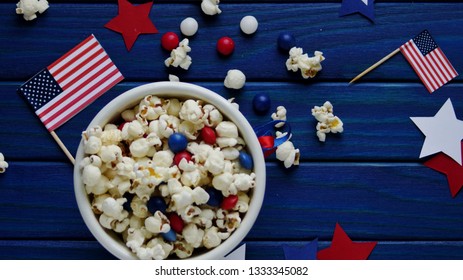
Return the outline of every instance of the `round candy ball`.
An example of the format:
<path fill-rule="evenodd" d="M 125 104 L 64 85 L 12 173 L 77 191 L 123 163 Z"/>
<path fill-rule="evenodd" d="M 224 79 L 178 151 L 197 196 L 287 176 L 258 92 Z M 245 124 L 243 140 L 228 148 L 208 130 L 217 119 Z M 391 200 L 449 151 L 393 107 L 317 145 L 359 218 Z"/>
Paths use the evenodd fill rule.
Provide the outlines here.
<path fill-rule="evenodd" d="M 174 133 L 169 137 L 168 141 L 168 145 L 171 151 L 175 153 L 178 153 L 185 150 L 187 146 L 188 142 L 187 137 L 180 133 Z"/>
<path fill-rule="evenodd" d="M 280 34 L 277 41 L 278 43 L 278 47 L 283 50 L 289 51 L 293 46 L 294 48 L 296 44 L 296 40 L 295 38 L 291 33 L 283 32 L 284 33 L 280 33 Z"/>
<path fill-rule="evenodd" d="M 184 223 L 181 217 L 177 214 L 174 212 L 172 212 L 168 214 L 168 218 L 170 223 L 171 229 L 172 229 L 177 233 L 182 233 L 184 227 Z"/>
<path fill-rule="evenodd" d="M 246 169 L 251 170 L 253 167 L 253 160 L 251 156 L 247 153 L 243 151 L 241 151 L 239 155 L 239 161 L 241 166 Z"/>
<path fill-rule="evenodd" d="M 240 22 L 240 27 L 243 33 L 250 35 L 251 34 L 255 33 L 258 27 L 258 23 L 257 19 L 253 16 L 248 15 L 248 16 L 243 17 L 241 21 Z"/>
<path fill-rule="evenodd" d="M 255 95 L 252 102 L 253 106 L 254 111 L 259 114 L 264 114 L 270 109 L 271 103 L 270 97 L 266 94 L 264 93 L 260 93 Z"/>
<path fill-rule="evenodd" d="M 161 235 L 164 239 L 165 240 L 169 242 L 175 242 L 177 238 L 176 232 L 171 228 L 169 232 L 165 233 L 161 233 Z"/>
<path fill-rule="evenodd" d="M 182 151 L 176 154 L 175 153 L 174 159 L 174 163 L 177 167 L 179 165 L 182 159 L 186 159 L 187 162 L 191 161 L 192 157 L 192 155 L 187 151 Z"/>
<path fill-rule="evenodd" d="M 148 200 L 147 205 L 148 210 L 153 214 L 157 211 L 160 211 L 165 214 L 166 213 L 167 205 L 163 198 L 158 196 L 153 196 Z"/>
<path fill-rule="evenodd" d="M 213 145 L 216 143 L 216 134 L 214 130 L 210 127 L 205 126 L 201 131 L 200 134 L 202 139 L 206 144 Z"/>
<path fill-rule="evenodd" d="M 206 188 L 206 191 L 209 195 L 209 200 L 207 201 L 207 205 L 214 207 L 219 207 L 221 204 L 223 199 L 222 192 L 218 190 L 213 187 L 210 187 Z"/>
<path fill-rule="evenodd" d="M 224 198 L 221 204 L 221 208 L 225 210 L 230 210 L 234 208 L 238 201 L 238 196 L 236 195 L 229 195 L 229 196 Z"/>
<path fill-rule="evenodd" d="M 231 54 L 234 51 L 235 45 L 234 41 L 229 37 L 221 37 L 217 42 L 217 51 L 221 54 L 225 56 L 227 56 Z"/>
<path fill-rule="evenodd" d="M 182 34 L 186 36 L 191 36 L 195 35 L 198 29 L 198 23 L 194 18 L 190 17 L 186 18 L 181 22 L 180 27 Z"/>
<path fill-rule="evenodd" d="M 165 50 L 170 51 L 178 47 L 179 43 L 179 39 L 176 33 L 172 32 L 166 32 L 161 38 L 161 45 Z"/>

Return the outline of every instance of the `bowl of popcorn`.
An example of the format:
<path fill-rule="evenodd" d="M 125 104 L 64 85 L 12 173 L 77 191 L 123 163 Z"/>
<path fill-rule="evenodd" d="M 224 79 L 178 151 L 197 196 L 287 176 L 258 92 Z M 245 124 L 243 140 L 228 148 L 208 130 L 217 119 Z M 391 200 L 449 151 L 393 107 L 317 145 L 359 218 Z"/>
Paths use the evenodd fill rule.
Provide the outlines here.
<path fill-rule="evenodd" d="M 261 147 L 252 127 L 235 106 L 219 95 L 203 87 L 181 82 L 156 82 L 131 89 L 114 99 L 97 114 L 83 133 L 76 157 L 74 172 L 74 186 L 78 206 L 85 223 L 94 236 L 110 253 L 121 259 L 222 259 L 239 245 L 253 226 L 262 205 L 265 189 L 265 163 Z"/>

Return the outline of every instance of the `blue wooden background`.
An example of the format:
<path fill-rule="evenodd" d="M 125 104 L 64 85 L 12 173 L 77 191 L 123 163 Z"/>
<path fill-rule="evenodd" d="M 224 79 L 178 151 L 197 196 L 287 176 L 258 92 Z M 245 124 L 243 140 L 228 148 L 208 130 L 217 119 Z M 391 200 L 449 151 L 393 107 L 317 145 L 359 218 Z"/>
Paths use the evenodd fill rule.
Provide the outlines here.
<path fill-rule="evenodd" d="M 82 132 L 93 117 L 106 103 L 126 90 L 145 83 L 167 80 L 169 74 L 176 74 L 183 81 L 204 86 L 228 98 L 235 97 L 243 113 L 254 126 L 270 120 L 270 113 L 261 117 L 252 112 L 251 101 L 256 93 L 268 93 L 272 100 L 272 111 L 280 104 L 287 108 L 289 121 L 293 128 L 293 142 L 301 151 L 301 165 L 288 170 L 272 156 L 267 160 L 268 181 L 264 204 L 258 220 L 246 239 L 248 259 L 284 259 L 282 245 L 301 245 L 318 237 L 320 249 L 329 246 L 337 221 L 354 241 L 379 241 L 369 259 L 463 259 L 463 195 L 451 198 L 445 176 L 424 166 L 419 156 L 424 137 L 408 117 L 415 116 L 433 116 L 447 99 L 451 97 L 458 118 L 463 120 L 463 76 L 458 77 L 430 96 L 402 55 L 398 54 L 350 87 L 348 81 L 369 66 L 423 30 L 428 29 L 458 71 L 463 71 L 463 1 L 379 1 L 375 4 L 376 24 L 357 14 L 343 17 L 337 16 L 342 1 L 249 1 L 243 0 L 221 1 L 222 14 L 212 17 L 203 15 L 199 6 L 200 1 L 156 1 L 149 15 L 161 34 L 141 35 L 130 52 L 126 51 L 121 35 L 102 27 L 117 14 L 117 1 L 52 1 L 49 11 L 28 23 L 15 13 L 15 1 L 5 1 L 0 4 L 0 148 L 10 165 L 6 173 L 0 175 L 0 259 L 106 259 L 114 258 L 98 244 L 87 229 L 78 211 L 73 192 L 72 166 L 35 115 L 16 93 L 17 87 L 92 33 L 97 37 L 126 79 L 56 131 L 71 152 L 75 153 Z M 188 71 L 167 69 L 162 62 L 170 55 L 160 47 L 160 36 L 169 30 L 180 34 L 179 26 L 182 19 L 192 16 L 199 22 L 199 31 L 190 41 L 193 63 Z M 303 80 L 298 73 L 287 72 L 285 65 L 287 54 L 277 50 L 276 39 L 281 31 L 292 32 L 297 38 L 297 44 L 310 54 L 317 49 L 324 52 L 323 70 L 314 79 Z M 335 112 L 344 122 L 345 132 L 340 135 L 328 135 L 325 143 L 320 143 L 315 134 L 316 123 L 309 110 L 327 100 L 332 102 Z M 243 90 L 227 90 L 222 83 L 228 69 L 241 69 L 247 75 L 247 82 Z M 220 58 L 215 49 L 216 40 L 222 36 L 230 36 L 235 40 L 236 48 L 232 57 Z M 251 36 L 244 36 L 239 29 L 240 18 L 251 13 L 260 21 L 257 33 Z"/>

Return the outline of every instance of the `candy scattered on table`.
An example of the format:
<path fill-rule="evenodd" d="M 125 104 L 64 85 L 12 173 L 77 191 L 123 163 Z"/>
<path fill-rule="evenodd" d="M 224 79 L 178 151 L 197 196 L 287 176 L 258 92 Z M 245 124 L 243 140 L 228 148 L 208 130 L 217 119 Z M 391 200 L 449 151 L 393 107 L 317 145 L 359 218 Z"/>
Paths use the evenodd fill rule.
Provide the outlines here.
<path fill-rule="evenodd" d="M 180 27 L 181 33 L 186 36 L 191 36 L 195 35 L 198 30 L 198 23 L 195 19 L 191 17 L 187 17 L 181 22 Z"/>
<path fill-rule="evenodd" d="M 291 33 L 285 32 L 283 32 L 279 34 L 277 41 L 278 47 L 283 50 L 288 51 L 292 48 L 296 46 L 296 39 Z"/>
<path fill-rule="evenodd" d="M 314 106 L 311 111 L 313 115 L 318 122 L 316 127 L 317 131 L 317 135 L 320 142 L 325 142 L 327 132 L 328 133 L 343 133 L 343 122 L 338 117 L 333 114 L 333 106 L 328 100 L 321 106 Z"/>
<path fill-rule="evenodd" d="M 254 111 L 258 114 L 265 114 L 270 108 L 271 105 L 271 101 L 270 96 L 264 93 L 259 93 L 255 95 L 252 102 Z"/>
<path fill-rule="evenodd" d="M 246 81 L 246 77 L 243 72 L 237 69 L 232 69 L 227 72 L 227 75 L 224 81 L 224 86 L 231 89 L 240 89 L 244 86 Z"/>
<path fill-rule="evenodd" d="M 4 156 L 1 152 L 0 155 L 0 173 L 4 173 L 5 172 L 9 165 L 8 164 L 5 160 Z"/>
<path fill-rule="evenodd" d="M 219 7 L 220 0 L 202 0 L 201 7 L 202 11 L 207 15 L 214 15 L 222 13 Z"/>
<path fill-rule="evenodd" d="M 286 62 L 286 66 L 288 71 L 296 72 L 300 70 L 303 78 L 306 79 L 315 77 L 318 72 L 322 70 L 321 62 L 325 59 L 322 52 L 318 51 L 314 51 L 314 57 L 308 57 L 308 55 L 303 53 L 303 48 L 292 47 L 289 52 L 289 57 Z"/>
<path fill-rule="evenodd" d="M 188 140 L 185 135 L 184 135 L 180 133 L 173 133 L 168 139 L 168 143 L 169 147 L 172 152 L 177 153 L 184 151 L 186 149 L 188 142 Z"/>
<path fill-rule="evenodd" d="M 234 50 L 235 46 L 233 39 L 229 38 L 231 37 L 221 37 L 217 42 L 217 51 L 221 54 L 225 56 L 228 56 L 232 54 Z"/>
<path fill-rule="evenodd" d="M 170 51 L 178 47 L 179 43 L 179 39 L 177 34 L 173 32 L 166 32 L 161 38 L 161 45 L 165 50 Z"/>
<path fill-rule="evenodd" d="M 287 119 L 287 115 L 286 117 L 287 112 L 286 108 L 283 106 L 278 106 L 276 112 L 272 113 L 271 117 L 275 122 L 275 120 L 279 120 L 286 121 Z M 283 122 L 278 122 L 280 123 L 276 123 L 275 126 L 276 128 L 280 128 L 280 127 L 284 126 L 285 123 Z"/>
<path fill-rule="evenodd" d="M 33 20 L 37 18 L 36 12 L 41 14 L 44 12 L 49 8 L 49 4 L 47 0 L 20 0 L 16 5 L 16 13 L 18 14 L 22 14 L 24 19 L 27 21 Z"/>
<path fill-rule="evenodd" d="M 192 50 L 189 46 L 189 40 L 186 38 L 179 43 L 179 46 L 171 51 L 170 57 L 165 60 L 165 66 L 167 67 L 171 66 L 176 67 L 180 67 L 183 69 L 188 70 L 191 64 L 192 64 L 192 60 L 190 56 L 187 54 Z"/>
<path fill-rule="evenodd" d="M 248 15 L 248 16 L 243 17 L 241 21 L 240 22 L 240 27 L 243 33 L 247 34 L 248 35 L 252 34 L 256 32 L 258 27 L 258 23 L 257 19 L 253 16 Z"/>

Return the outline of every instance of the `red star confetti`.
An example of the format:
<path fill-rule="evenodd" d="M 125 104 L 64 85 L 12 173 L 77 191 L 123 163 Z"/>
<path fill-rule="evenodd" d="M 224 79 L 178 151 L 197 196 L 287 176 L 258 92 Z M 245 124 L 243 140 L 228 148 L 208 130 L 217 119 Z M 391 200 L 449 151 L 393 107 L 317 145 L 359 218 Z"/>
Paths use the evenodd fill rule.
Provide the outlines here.
<path fill-rule="evenodd" d="M 319 251 L 317 254 L 317 260 L 366 260 L 369 256 L 374 248 L 378 242 L 353 242 L 337 222 L 336 225 L 331 245 L 330 247 Z"/>
<path fill-rule="evenodd" d="M 151 1 L 147 3 L 137 5 L 133 5 L 127 0 L 118 0 L 119 10 L 119 14 L 105 25 L 106 28 L 122 34 L 127 50 L 130 51 L 130 50 L 140 34 L 154 34 L 159 32 L 149 18 L 149 14 L 153 4 Z"/>
<path fill-rule="evenodd" d="M 424 165 L 439 172 L 446 174 L 450 190 L 452 197 L 455 197 L 458 192 L 460 191 L 463 186 L 463 167 L 454 160 L 448 156 L 443 153 L 439 153 L 430 159 L 425 162 Z M 462 149 L 462 158 L 463 156 L 463 143 L 461 143 Z"/>

